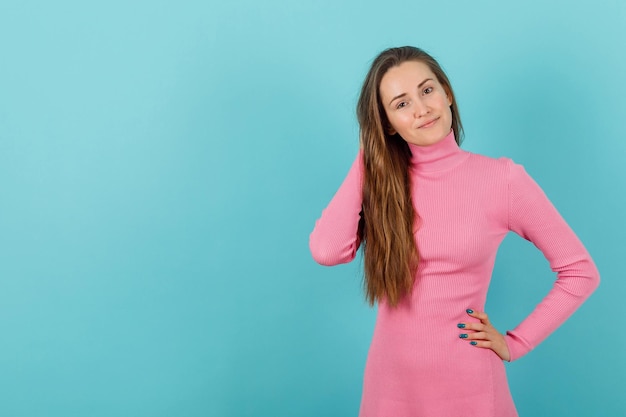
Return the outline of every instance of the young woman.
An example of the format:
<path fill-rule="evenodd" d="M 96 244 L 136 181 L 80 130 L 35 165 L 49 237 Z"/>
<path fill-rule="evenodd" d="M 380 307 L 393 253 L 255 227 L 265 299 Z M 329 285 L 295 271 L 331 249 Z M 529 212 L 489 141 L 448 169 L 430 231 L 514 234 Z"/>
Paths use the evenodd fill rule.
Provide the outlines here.
<path fill-rule="evenodd" d="M 503 361 L 513 361 L 528 353 L 569 317 L 596 288 L 600 277 L 586 249 L 524 168 L 505 158 L 494 159 L 460 150 L 462 126 L 451 83 L 437 62 L 419 48 L 405 47 L 385 50 L 375 59 L 364 82 L 357 108 L 360 131 L 361 148 L 344 182 L 318 220 L 310 237 L 310 248 L 315 260 L 324 266 L 350 262 L 363 244 L 366 297 L 371 304 L 378 303 L 378 315 L 365 370 L 360 417 L 512 417 L 518 415 L 508 388 Z M 509 230 L 534 243 L 543 253 L 558 276 L 552 289 L 534 311 L 513 330 L 501 334 L 491 324 L 483 309 L 498 247 Z"/>

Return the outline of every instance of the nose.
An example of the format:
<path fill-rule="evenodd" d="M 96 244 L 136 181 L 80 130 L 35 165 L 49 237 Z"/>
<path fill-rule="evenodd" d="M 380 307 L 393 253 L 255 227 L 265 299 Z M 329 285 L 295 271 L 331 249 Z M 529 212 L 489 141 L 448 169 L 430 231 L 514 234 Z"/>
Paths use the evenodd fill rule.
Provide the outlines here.
<path fill-rule="evenodd" d="M 421 117 L 428 114 L 430 111 L 429 107 L 421 100 L 417 100 L 415 101 L 414 112 L 414 116 L 417 118 Z"/>

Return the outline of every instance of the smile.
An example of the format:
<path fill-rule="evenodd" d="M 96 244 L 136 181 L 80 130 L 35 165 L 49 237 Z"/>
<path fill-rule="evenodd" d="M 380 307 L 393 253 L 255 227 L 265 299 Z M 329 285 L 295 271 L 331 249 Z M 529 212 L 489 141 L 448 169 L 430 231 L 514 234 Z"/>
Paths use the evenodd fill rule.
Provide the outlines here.
<path fill-rule="evenodd" d="M 434 125 L 439 119 L 440 118 L 436 118 L 424 124 L 419 126 L 418 129 L 424 128 L 428 128 Z"/>

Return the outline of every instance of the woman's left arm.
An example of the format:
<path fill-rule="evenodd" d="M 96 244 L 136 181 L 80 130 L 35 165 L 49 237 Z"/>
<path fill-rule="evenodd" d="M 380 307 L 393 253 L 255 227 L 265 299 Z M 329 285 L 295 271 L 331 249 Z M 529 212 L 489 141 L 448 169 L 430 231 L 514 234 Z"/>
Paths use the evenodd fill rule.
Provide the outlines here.
<path fill-rule="evenodd" d="M 599 273 L 591 257 L 581 242 L 552 204 L 538 185 L 526 172 L 523 167 L 509 160 L 509 229 L 533 243 L 543 253 L 557 277 L 552 288 L 546 296 L 536 307 L 519 325 L 504 336 L 510 356 L 508 360 L 513 361 L 528 353 L 566 320 L 590 295 L 599 284 Z"/>

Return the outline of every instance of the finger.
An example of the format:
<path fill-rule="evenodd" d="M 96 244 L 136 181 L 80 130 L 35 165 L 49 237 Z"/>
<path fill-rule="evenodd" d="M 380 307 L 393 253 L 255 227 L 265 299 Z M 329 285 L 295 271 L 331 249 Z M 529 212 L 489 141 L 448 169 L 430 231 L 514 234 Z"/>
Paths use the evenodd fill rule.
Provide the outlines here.
<path fill-rule="evenodd" d="M 488 341 L 474 340 L 470 342 L 470 345 L 474 346 L 474 347 L 486 349 L 491 349 L 493 345 L 494 344 L 490 341 Z"/>
<path fill-rule="evenodd" d="M 488 333 L 484 332 L 477 332 L 475 333 L 463 333 L 458 336 L 462 339 L 471 340 L 480 340 L 485 341 L 490 340 Z"/>
<path fill-rule="evenodd" d="M 476 347 L 484 349 L 490 349 L 503 360 L 508 361 L 510 360 L 510 355 L 507 346 L 502 347 L 501 345 L 499 348 L 497 342 L 487 341 L 473 340 L 468 343 L 473 347 Z"/>
<path fill-rule="evenodd" d="M 487 313 L 481 311 L 477 311 L 470 309 L 466 310 L 466 311 L 469 315 L 478 319 L 483 323 L 488 325 L 490 324 Z"/>
<path fill-rule="evenodd" d="M 484 331 L 488 328 L 485 324 L 478 322 L 470 322 L 468 323 L 461 323 L 457 324 L 457 327 L 461 329 L 468 330 L 480 331 Z"/>

